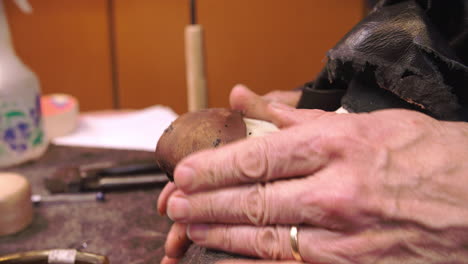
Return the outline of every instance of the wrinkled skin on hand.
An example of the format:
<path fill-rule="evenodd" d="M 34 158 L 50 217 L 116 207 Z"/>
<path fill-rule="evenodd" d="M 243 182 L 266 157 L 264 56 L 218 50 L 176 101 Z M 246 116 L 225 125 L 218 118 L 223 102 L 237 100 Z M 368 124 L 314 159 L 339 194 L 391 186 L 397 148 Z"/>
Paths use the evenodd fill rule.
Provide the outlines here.
<path fill-rule="evenodd" d="M 306 263 L 465 263 L 468 258 L 468 127 L 466 123 L 442 122 L 417 112 L 406 110 L 386 110 L 365 114 L 339 114 L 314 110 L 299 110 L 280 104 L 267 104 L 244 88 L 234 88 L 230 103 L 248 115 L 274 122 L 282 130 L 261 138 L 250 138 L 216 149 L 202 151 L 189 156 L 179 163 L 175 171 L 175 182 L 168 185 L 159 198 L 158 208 L 176 222 L 168 235 L 165 263 L 175 263 L 183 254 L 190 240 L 199 245 L 263 259 L 270 263 L 293 260 L 289 238 L 290 225 L 299 225 L 299 250 Z M 249 98 L 248 105 L 235 100 L 239 94 Z M 228 263 L 250 263 L 247 259 Z"/>

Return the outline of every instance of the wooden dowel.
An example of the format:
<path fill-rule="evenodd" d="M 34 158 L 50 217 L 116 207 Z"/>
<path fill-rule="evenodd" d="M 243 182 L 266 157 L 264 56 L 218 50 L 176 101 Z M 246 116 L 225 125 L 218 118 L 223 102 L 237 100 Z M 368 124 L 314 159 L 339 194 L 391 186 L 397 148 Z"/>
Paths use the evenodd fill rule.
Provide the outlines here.
<path fill-rule="evenodd" d="M 203 28 L 199 25 L 188 25 L 185 30 L 185 45 L 186 65 L 186 69 L 188 104 L 188 111 L 194 111 L 206 108 L 208 107 L 207 91 L 205 75 L 203 45 Z"/>

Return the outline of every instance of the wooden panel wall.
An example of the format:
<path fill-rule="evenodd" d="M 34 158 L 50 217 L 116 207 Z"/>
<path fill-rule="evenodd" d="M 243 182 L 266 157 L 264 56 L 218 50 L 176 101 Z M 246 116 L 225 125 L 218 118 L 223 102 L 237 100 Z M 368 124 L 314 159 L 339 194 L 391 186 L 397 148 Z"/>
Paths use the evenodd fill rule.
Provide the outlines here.
<path fill-rule="evenodd" d="M 158 104 L 168 105 L 180 114 L 186 111 L 185 73 L 184 54 L 184 26 L 189 22 L 187 0 L 115 0 L 116 53 L 118 62 L 118 82 L 122 108 L 138 108 Z"/>
<path fill-rule="evenodd" d="M 25 63 L 37 73 L 40 79 L 43 93 L 69 93 L 79 98 L 81 110 L 112 109 L 112 86 L 111 81 L 107 7 L 106 0 L 84 0 L 74 1 L 52 0 L 29 0 L 34 9 L 33 13 L 29 15 L 21 13 L 11 0 L 5 1 L 14 43 L 17 53 Z"/>
<path fill-rule="evenodd" d="M 244 83 L 260 94 L 279 89 L 292 89 L 308 81 L 313 80 L 323 66 L 327 51 L 348 31 L 362 18 L 363 8 L 362 1 L 358 0 L 247 0 L 226 1 L 212 0 L 200 0 L 199 20 L 206 30 L 207 63 L 210 106 L 215 107 L 227 106 L 229 90 L 237 83 Z"/>
<path fill-rule="evenodd" d="M 244 83 L 260 94 L 276 89 L 291 89 L 313 79 L 323 66 L 326 52 L 355 24 L 362 18 L 364 9 L 362 0 L 238 0 L 234 1 L 222 0 L 198 0 L 198 18 L 205 31 L 207 74 L 210 107 L 227 107 L 229 90 L 237 83 Z M 131 108 L 147 106 L 156 103 L 168 105 L 180 113 L 186 112 L 185 75 L 183 37 L 184 26 L 189 22 L 188 0 L 140 0 L 134 1 L 116 0 L 117 53 L 119 64 L 119 82 L 122 106 Z"/>
<path fill-rule="evenodd" d="M 180 114 L 187 111 L 184 56 L 184 27 L 189 21 L 188 0 L 86 0 L 74 1 L 52 0 L 31 0 L 34 10 L 33 15 L 22 15 L 11 3 L 7 3 L 15 44 L 19 55 L 40 75 L 44 93 L 63 92 L 73 94 L 79 98 L 83 110 L 112 109 L 112 88 L 118 89 L 119 103 L 122 108 L 141 108 L 156 104 L 168 105 Z M 207 69 L 210 107 L 228 107 L 228 94 L 233 85 L 243 82 L 260 94 L 276 89 L 291 89 L 307 81 L 312 80 L 323 66 L 326 52 L 355 24 L 363 17 L 363 0 L 198 0 L 198 18 L 205 30 Z M 112 71 L 110 53 L 111 43 L 115 46 L 116 83 L 112 83 Z M 109 18 L 114 18 L 115 42 L 110 43 Z"/>

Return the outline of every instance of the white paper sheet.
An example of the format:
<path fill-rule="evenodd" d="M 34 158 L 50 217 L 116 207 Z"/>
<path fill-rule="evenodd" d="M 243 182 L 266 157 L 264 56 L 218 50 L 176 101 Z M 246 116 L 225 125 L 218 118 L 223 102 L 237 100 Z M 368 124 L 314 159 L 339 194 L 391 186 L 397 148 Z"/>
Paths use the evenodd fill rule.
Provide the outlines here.
<path fill-rule="evenodd" d="M 177 114 L 167 107 L 161 106 L 155 106 L 141 110 L 115 115 L 89 116 L 82 116 L 79 121 L 78 128 L 71 134 L 66 136 L 53 139 L 52 142 L 58 145 L 80 146 L 87 147 L 96 147 L 122 149 L 150 151 L 154 151 L 158 140 L 166 128 L 177 118 Z"/>

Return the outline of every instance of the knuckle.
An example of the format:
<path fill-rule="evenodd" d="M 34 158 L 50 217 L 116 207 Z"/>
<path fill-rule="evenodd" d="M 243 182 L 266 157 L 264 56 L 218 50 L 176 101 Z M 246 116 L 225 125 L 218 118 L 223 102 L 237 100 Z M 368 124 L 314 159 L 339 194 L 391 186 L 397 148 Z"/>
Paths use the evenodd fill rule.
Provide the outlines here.
<path fill-rule="evenodd" d="M 267 227 L 259 229 L 256 234 L 254 246 L 254 250 L 259 257 L 266 259 L 270 259 L 277 260 L 286 258 L 285 254 L 282 250 L 281 245 L 282 245 L 280 233 L 278 227 Z"/>
<path fill-rule="evenodd" d="M 265 96 L 268 97 L 276 99 L 276 98 L 280 97 L 282 92 L 277 90 L 273 90 L 275 91 L 272 91 L 266 94 Z"/>
<path fill-rule="evenodd" d="M 262 97 L 265 101 L 270 102 L 283 102 L 288 99 L 289 93 L 290 92 L 287 92 L 279 90 L 276 90 L 269 92 L 263 96 Z"/>
<path fill-rule="evenodd" d="M 266 203 L 267 199 L 266 198 L 266 193 L 265 186 L 261 185 L 262 184 L 258 184 L 249 188 L 247 194 L 241 198 L 241 207 L 244 214 L 252 224 L 259 226 L 268 224 L 267 214 L 266 209 L 267 208 Z"/>
<path fill-rule="evenodd" d="M 316 202 L 315 202 L 311 205 L 312 204 L 307 204 L 301 212 L 301 217 L 303 220 L 303 222 L 314 224 L 317 224 L 329 228 L 333 229 L 338 228 L 338 224 L 336 220 L 335 218 L 334 220 L 333 212 L 329 210 L 323 205 L 321 205 Z"/>
<path fill-rule="evenodd" d="M 329 211 L 334 213 L 339 212 L 343 212 L 351 210 L 355 210 L 357 209 L 361 194 L 360 193 L 361 191 L 358 185 L 354 179 L 347 179 L 338 186 L 336 186 L 332 192 L 328 192 L 328 195 L 321 202 L 328 205 L 327 207 Z"/>
<path fill-rule="evenodd" d="M 307 138 L 300 139 L 290 143 L 291 147 L 278 154 L 282 162 L 277 166 L 269 166 L 273 174 L 288 175 L 292 171 L 296 173 L 299 172 L 304 172 L 308 173 L 317 170 L 324 165 L 329 158 L 329 155 L 322 150 L 321 147 L 320 137 L 311 139 Z"/>
<path fill-rule="evenodd" d="M 362 158 L 366 158 L 370 155 L 364 154 L 373 150 L 367 141 L 369 135 L 358 135 L 349 130 L 349 134 L 345 134 L 345 132 L 338 132 L 341 134 L 330 135 L 322 137 L 322 145 L 327 150 L 325 150 L 329 155 L 330 159 L 334 160 L 338 160 L 342 159 L 347 160 L 354 160 Z"/>
<path fill-rule="evenodd" d="M 353 138 L 356 139 L 363 138 L 367 138 L 372 127 L 373 123 L 369 121 L 369 116 L 362 115 L 358 116 L 358 115 L 353 114 L 344 116 L 342 115 L 336 115 L 331 118 L 329 123 L 328 121 L 328 126 L 325 130 L 327 134 L 330 138 L 331 139 L 335 137 L 343 139 L 349 139 Z"/>
<path fill-rule="evenodd" d="M 354 214 L 358 213 L 359 208 L 358 204 L 359 194 L 357 190 L 352 186 L 340 187 L 329 187 L 329 191 L 322 192 L 314 194 L 304 194 L 299 201 L 302 206 L 301 217 L 305 222 L 323 225 L 331 229 L 345 229 L 351 224 L 350 220 L 352 220 Z"/>
<path fill-rule="evenodd" d="M 420 130 L 424 130 L 427 128 L 433 128 L 431 127 L 434 123 L 430 117 L 422 115 L 413 115 L 409 118 L 408 119 L 408 124 L 412 129 L 417 131 Z"/>
<path fill-rule="evenodd" d="M 352 189 L 351 187 L 349 190 L 343 191 L 339 191 L 334 193 L 328 197 L 330 206 L 329 210 L 334 213 L 337 213 L 352 207 L 354 207 L 353 205 L 356 200 L 356 198 L 355 200 L 356 195 Z"/>
<path fill-rule="evenodd" d="M 332 229 L 345 229 L 353 225 L 355 220 L 355 217 L 360 214 L 361 209 L 359 205 L 358 196 L 357 192 L 351 187 L 345 190 L 342 189 L 328 197 L 329 201 L 328 205 L 326 210 L 328 211 L 324 220 Z"/>
<path fill-rule="evenodd" d="M 255 179 L 259 181 L 266 180 L 268 176 L 268 161 L 267 157 L 268 143 L 265 138 L 255 138 L 255 140 L 251 140 L 252 144 L 247 147 L 244 151 L 240 151 L 236 153 L 235 160 L 236 166 L 240 171 L 240 177 L 244 177 L 248 179 Z"/>

